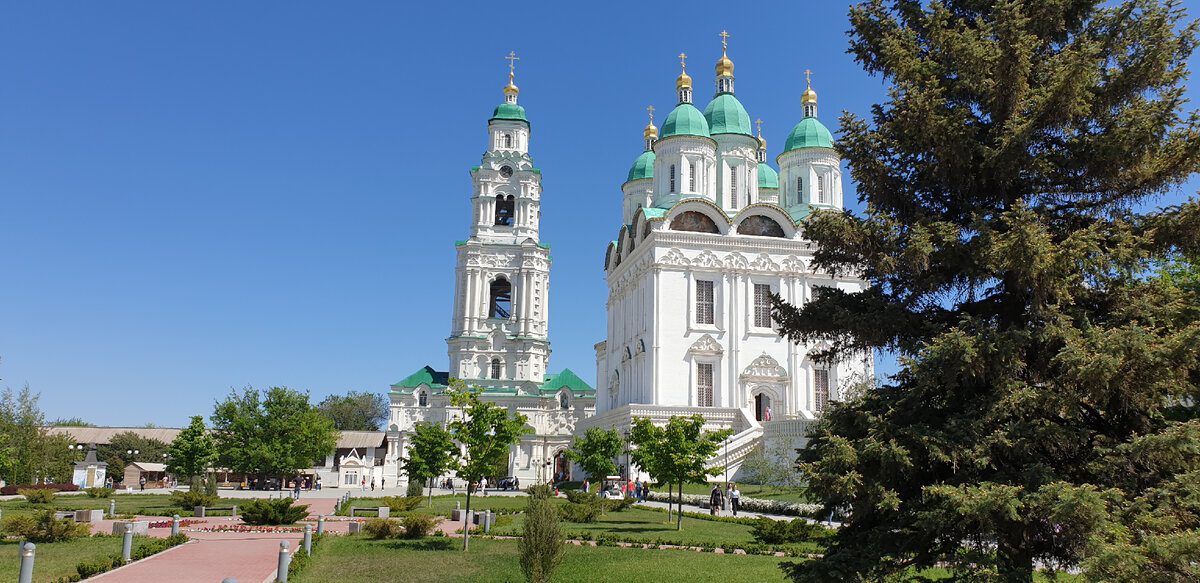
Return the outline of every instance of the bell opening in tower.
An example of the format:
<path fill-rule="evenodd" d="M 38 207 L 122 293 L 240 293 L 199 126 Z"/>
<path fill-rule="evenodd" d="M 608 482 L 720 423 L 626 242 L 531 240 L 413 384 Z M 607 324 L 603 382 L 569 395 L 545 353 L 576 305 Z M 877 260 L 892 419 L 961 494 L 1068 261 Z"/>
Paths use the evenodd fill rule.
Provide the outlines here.
<path fill-rule="evenodd" d="M 498 195 L 496 201 L 495 226 L 512 226 L 514 210 L 514 201 L 513 196 Z"/>
<path fill-rule="evenodd" d="M 490 301 L 489 318 L 499 318 L 506 319 L 510 317 L 511 309 L 511 284 L 507 279 L 499 278 L 491 283 L 490 290 Z"/>

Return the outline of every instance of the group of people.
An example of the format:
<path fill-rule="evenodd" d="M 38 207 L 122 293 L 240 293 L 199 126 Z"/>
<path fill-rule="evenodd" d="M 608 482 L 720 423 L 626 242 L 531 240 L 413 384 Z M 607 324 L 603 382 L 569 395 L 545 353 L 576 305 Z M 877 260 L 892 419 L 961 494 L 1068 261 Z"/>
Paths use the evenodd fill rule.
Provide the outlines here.
<path fill-rule="evenodd" d="M 719 484 L 714 484 L 710 493 L 710 514 L 715 515 L 719 515 L 719 513 L 732 507 L 732 515 L 737 516 L 740 506 L 740 492 L 735 484 L 726 483 L 723 491 Z"/>

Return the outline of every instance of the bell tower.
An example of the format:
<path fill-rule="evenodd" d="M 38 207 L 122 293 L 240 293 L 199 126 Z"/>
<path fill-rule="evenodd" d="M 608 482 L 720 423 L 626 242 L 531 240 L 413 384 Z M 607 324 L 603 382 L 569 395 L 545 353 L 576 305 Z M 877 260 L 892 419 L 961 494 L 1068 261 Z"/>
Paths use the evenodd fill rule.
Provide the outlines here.
<path fill-rule="evenodd" d="M 496 106 L 488 123 L 489 142 L 480 164 L 470 170 L 473 188 L 471 198 L 472 215 L 468 239 L 456 242 L 457 257 L 452 327 L 448 338 L 449 374 L 485 388 L 510 388 L 533 392 L 542 383 L 550 351 L 548 336 L 548 304 L 549 246 L 539 243 L 541 174 L 528 155 L 530 127 L 523 107 L 517 103 L 518 89 L 514 82 L 516 54 L 509 52 L 509 83 L 503 87 L 504 101 Z"/>

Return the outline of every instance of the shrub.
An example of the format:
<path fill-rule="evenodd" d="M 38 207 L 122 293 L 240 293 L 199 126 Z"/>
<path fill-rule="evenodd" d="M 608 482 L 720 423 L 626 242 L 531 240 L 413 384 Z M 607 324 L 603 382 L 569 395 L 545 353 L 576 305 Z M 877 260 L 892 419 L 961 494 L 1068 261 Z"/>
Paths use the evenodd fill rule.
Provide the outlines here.
<path fill-rule="evenodd" d="M 374 518 L 364 522 L 362 526 L 363 531 L 377 539 L 381 539 L 398 538 L 400 534 L 400 525 L 399 521 L 388 518 Z"/>
<path fill-rule="evenodd" d="M 125 560 L 119 555 L 110 555 L 110 556 L 90 561 L 81 562 L 76 565 L 76 570 L 80 578 L 87 578 L 97 574 L 103 573 L 123 565 Z"/>
<path fill-rule="evenodd" d="M 17 493 L 25 497 L 28 502 L 32 504 L 48 504 L 54 501 L 55 495 L 55 491 L 48 489 L 20 489 Z"/>
<path fill-rule="evenodd" d="M 524 531 L 518 543 L 519 563 L 526 580 L 531 583 L 546 583 L 561 563 L 565 550 L 565 538 L 562 531 L 559 513 L 554 504 L 548 497 L 549 488 L 542 485 L 547 495 L 534 495 L 531 488 L 531 494 L 525 513 Z"/>
<path fill-rule="evenodd" d="M 282 499 L 270 500 L 253 500 L 238 508 L 242 513 L 242 519 L 246 524 L 257 525 L 275 525 L 292 524 L 307 516 L 309 505 L 294 505 L 291 496 Z"/>
<path fill-rule="evenodd" d="M 91 488 L 86 488 L 85 491 L 90 498 L 107 498 L 113 495 L 114 491 L 114 488 L 104 487 L 93 487 Z"/>
<path fill-rule="evenodd" d="M 596 522 L 602 513 L 603 505 L 599 503 L 573 503 L 569 502 L 564 504 L 559 508 L 562 518 L 568 521 L 578 523 L 587 523 Z"/>
<path fill-rule="evenodd" d="M 164 550 L 170 547 L 169 543 L 164 539 L 152 538 L 137 545 L 131 552 L 131 560 L 139 560 L 148 557 Z"/>
<path fill-rule="evenodd" d="M 90 526 L 85 523 L 76 523 L 72 520 L 55 518 L 53 510 L 37 511 L 33 516 L 22 520 L 14 515 L 15 523 L 5 519 L 6 532 L 23 537 L 34 543 L 57 542 L 90 535 Z"/>
<path fill-rule="evenodd" d="M 777 521 L 761 516 L 753 527 L 752 535 L 758 542 L 766 544 L 781 544 L 808 541 L 823 534 L 824 529 L 819 525 L 809 523 L 802 519 L 798 519 L 787 521 Z"/>
<path fill-rule="evenodd" d="M 536 484 L 527 487 L 526 491 L 529 497 L 533 499 L 546 499 L 550 497 L 552 493 L 550 486 L 543 484 Z"/>
<path fill-rule="evenodd" d="M 599 498 L 596 494 L 580 490 L 568 490 L 564 492 L 568 501 L 572 503 L 581 504 L 590 503 Z"/>
<path fill-rule="evenodd" d="M 170 494 L 171 505 L 177 507 L 191 511 L 195 506 L 215 506 L 219 501 L 218 496 L 211 496 L 204 492 L 200 491 L 192 491 L 176 490 Z"/>
<path fill-rule="evenodd" d="M 425 498 L 419 496 L 408 496 L 404 497 L 398 496 L 385 496 L 381 498 L 382 504 L 389 507 L 393 511 L 398 512 L 411 511 L 418 507 Z"/>
<path fill-rule="evenodd" d="M 216 498 L 218 497 L 218 491 L 216 479 L 215 480 L 215 474 L 208 477 L 204 484 L 204 493 L 209 496 Z"/>
<path fill-rule="evenodd" d="M 431 515 L 425 514 L 413 514 L 402 518 L 401 523 L 404 528 L 404 532 L 403 537 L 407 539 L 418 539 L 427 536 L 441 520 Z"/>
<path fill-rule="evenodd" d="M 622 511 L 632 506 L 636 501 L 636 499 L 630 496 L 626 496 L 619 500 L 603 499 L 605 511 Z"/>
<path fill-rule="evenodd" d="M 36 522 L 33 516 L 26 514 L 14 514 L 4 516 L 0 525 L 0 533 L 13 536 L 25 536 L 25 533 L 33 531 L 35 527 Z"/>
<path fill-rule="evenodd" d="M 410 479 L 407 486 L 406 493 L 406 497 L 421 497 L 424 493 L 423 483 L 419 480 L 412 480 Z"/>
<path fill-rule="evenodd" d="M 18 491 L 24 489 L 45 489 L 55 492 L 72 491 L 76 491 L 80 488 L 76 484 L 70 483 L 63 483 L 61 484 L 40 484 L 18 485 L 8 485 L 0 488 L 0 495 L 14 495 L 19 493 Z"/>

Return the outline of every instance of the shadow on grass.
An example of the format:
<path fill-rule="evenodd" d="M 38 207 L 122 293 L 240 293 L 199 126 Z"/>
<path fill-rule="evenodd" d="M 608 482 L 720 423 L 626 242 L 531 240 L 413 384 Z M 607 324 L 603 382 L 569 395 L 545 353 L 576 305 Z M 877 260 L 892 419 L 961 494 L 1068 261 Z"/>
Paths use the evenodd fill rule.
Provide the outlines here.
<path fill-rule="evenodd" d="M 444 551 L 454 548 L 454 541 L 462 539 L 452 539 L 445 537 L 435 537 L 412 541 L 407 541 L 403 540 L 391 542 L 387 546 L 392 549 L 401 550 L 430 551 Z"/>

